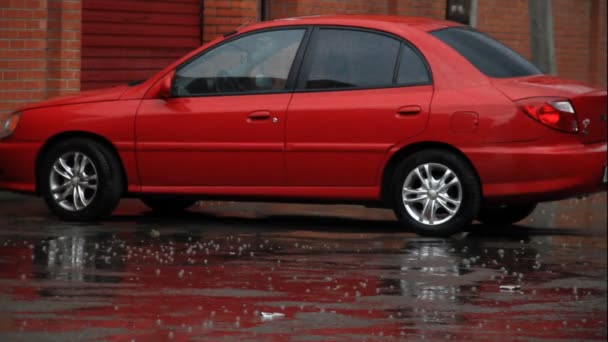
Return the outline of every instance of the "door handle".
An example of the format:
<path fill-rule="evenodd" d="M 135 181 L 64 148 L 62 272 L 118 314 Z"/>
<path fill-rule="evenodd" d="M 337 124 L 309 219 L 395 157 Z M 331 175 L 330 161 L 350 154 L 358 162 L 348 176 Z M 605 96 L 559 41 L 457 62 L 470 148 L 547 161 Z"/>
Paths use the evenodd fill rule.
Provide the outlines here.
<path fill-rule="evenodd" d="M 397 110 L 397 114 L 401 116 L 402 115 L 406 116 L 409 115 L 414 115 L 419 114 L 422 110 L 422 108 L 420 106 L 416 105 L 409 105 L 401 107 Z"/>
<path fill-rule="evenodd" d="M 256 111 L 249 114 L 248 115 L 248 121 L 253 121 L 266 120 L 270 119 L 271 115 L 272 114 L 268 111 Z"/>

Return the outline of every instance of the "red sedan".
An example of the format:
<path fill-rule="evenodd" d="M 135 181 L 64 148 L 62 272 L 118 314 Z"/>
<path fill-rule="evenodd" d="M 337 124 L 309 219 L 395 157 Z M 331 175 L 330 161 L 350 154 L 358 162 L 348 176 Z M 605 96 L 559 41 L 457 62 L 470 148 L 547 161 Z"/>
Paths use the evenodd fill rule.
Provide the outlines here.
<path fill-rule="evenodd" d="M 607 91 L 545 74 L 502 44 L 473 29 L 450 22 L 420 18 L 360 16 L 322 16 L 264 22 L 233 31 L 197 49 L 145 81 L 32 104 L 0 119 L 0 188 L 43 195 L 53 213 L 66 220 L 98 220 L 111 213 L 122 197 L 137 197 L 154 210 L 183 210 L 199 199 L 218 198 L 250 200 L 343 202 L 392 207 L 405 228 L 426 235 L 448 235 L 464 229 L 474 218 L 487 223 L 513 223 L 529 215 L 537 203 L 600 191 L 606 184 Z"/>

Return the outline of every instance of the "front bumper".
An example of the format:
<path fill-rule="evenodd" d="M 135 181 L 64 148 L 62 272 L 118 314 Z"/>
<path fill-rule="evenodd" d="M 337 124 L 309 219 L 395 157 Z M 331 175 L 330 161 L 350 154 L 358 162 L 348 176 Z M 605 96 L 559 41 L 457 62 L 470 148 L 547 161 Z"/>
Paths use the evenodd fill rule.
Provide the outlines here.
<path fill-rule="evenodd" d="M 551 201 L 598 192 L 606 188 L 607 143 L 600 143 L 584 145 L 579 143 L 572 143 L 561 145 L 536 146 L 529 144 L 514 144 L 507 146 L 498 146 L 482 148 L 476 148 L 464 152 L 469 155 L 479 174 L 481 179 L 484 198 L 490 202 L 510 203 Z"/>
<path fill-rule="evenodd" d="M 36 182 L 35 169 L 36 157 L 42 144 L 29 142 L 15 142 L 8 140 L 6 141 L 0 141 L 0 190 L 5 190 L 30 193 L 36 193 Z"/>

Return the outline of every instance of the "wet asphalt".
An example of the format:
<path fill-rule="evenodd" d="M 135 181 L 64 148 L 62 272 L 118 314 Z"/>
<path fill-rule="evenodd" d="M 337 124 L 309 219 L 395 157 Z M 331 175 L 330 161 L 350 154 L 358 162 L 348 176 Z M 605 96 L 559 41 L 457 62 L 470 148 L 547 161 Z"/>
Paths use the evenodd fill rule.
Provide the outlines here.
<path fill-rule="evenodd" d="M 352 206 L 292 205 L 220 202 L 204 203 L 184 214 L 172 217 L 156 216 L 135 200 L 124 200 L 112 219 L 96 224 L 68 224 L 53 218 L 39 198 L 0 194 L 0 341 L 72 341 L 95 340 L 121 341 L 260 340 L 280 341 L 435 340 L 607 340 L 607 259 L 606 193 L 584 199 L 542 204 L 530 218 L 517 225 L 501 228 L 473 224 L 467 232 L 448 239 L 422 238 L 400 228 L 390 211 Z"/>

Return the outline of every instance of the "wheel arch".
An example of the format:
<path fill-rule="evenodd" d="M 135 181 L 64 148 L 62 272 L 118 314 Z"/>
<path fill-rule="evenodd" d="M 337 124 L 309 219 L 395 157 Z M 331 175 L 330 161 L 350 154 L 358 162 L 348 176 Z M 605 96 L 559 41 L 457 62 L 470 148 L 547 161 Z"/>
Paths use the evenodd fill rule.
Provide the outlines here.
<path fill-rule="evenodd" d="M 443 142 L 431 141 L 424 141 L 422 142 L 417 142 L 403 147 L 397 151 L 390 157 L 383 170 L 380 187 L 380 195 L 383 202 L 391 206 L 392 202 L 390 191 L 390 187 L 393 175 L 400 162 L 410 155 L 417 152 L 428 149 L 434 149 L 445 150 L 460 156 L 469 166 L 474 172 L 474 174 L 479 184 L 483 198 L 483 186 L 477 170 L 469 158 L 460 150 L 452 145 Z"/>
<path fill-rule="evenodd" d="M 40 175 L 39 173 L 43 157 L 49 150 L 54 145 L 64 140 L 78 138 L 92 140 L 102 145 L 111 151 L 117 159 L 120 166 L 121 176 L 124 181 L 124 186 L 123 193 L 127 193 L 128 181 L 124 165 L 117 148 L 110 140 L 100 135 L 94 133 L 83 131 L 66 131 L 55 135 L 48 138 L 37 154 L 35 164 L 36 187 L 35 188 L 37 194 L 40 194 L 39 183 L 40 185 Z"/>

